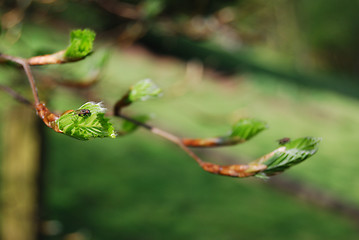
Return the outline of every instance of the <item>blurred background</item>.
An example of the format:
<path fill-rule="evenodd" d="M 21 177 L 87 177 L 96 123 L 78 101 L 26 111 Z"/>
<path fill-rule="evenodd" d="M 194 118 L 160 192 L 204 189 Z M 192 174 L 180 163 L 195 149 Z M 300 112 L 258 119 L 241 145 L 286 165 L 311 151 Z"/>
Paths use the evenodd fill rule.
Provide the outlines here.
<path fill-rule="evenodd" d="M 70 31 L 77 28 L 90 28 L 97 32 L 94 53 L 82 61 L 65 65 L 33 67 L 40 95 L 49 108 L 59 113 L 78 108 L 87 100 L 102 101 L 110 110 L 132 84 L 149 77 L 165 91 L 161 99 L 137 104 L 125 111 L 128 115 L 151 114 L 151 124 L 183 137 L 208 137 L 224 135 L 235 121 L 243 117 L 252 117 L 268 121 L 269 128 L 249 142 L 238 146 L 197 151 L 204 159 L 215 163 L 226 164 L 251 161 L 275 149 L 279 138 L 312 136 L 324 138 L 316 155 L 285 173 L 267 180 L 253 178 L 239 179 L 211 175 L 203 171 L 179 148 L 143 130 L 121 138 L 80 141 L 55 133 L 39 121 L 33 110 L 17 102 L 5 92 L 0 92 L 0 187 L 1 191 L 0 232 L 2 240 L 42 239 L 57 240 L 167 239 L 357 239 L 359 232 L 359 165 L 358 161 L 359 123 L 359 48 L 358 1 L 307 0 L 233 0 L 229 1 L 203 0 L 93 0 L 89 1 L 73 0 L 1 0 L 0 5 L 0 52 L 25 58 L 59 51 L 68 45 Z M 9 87 L 32 100 L 31 92 L 22 69 L 4 62 L 0 67 L 0 85 Z"/>

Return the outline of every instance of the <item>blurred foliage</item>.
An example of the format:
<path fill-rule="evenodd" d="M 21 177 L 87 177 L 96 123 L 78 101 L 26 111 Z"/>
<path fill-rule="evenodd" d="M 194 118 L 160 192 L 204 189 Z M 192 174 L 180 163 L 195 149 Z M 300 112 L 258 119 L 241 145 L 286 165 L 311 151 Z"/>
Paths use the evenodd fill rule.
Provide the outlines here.
<path fill-rule="evenodd" d="M 149 29 L 153 28 L 163 31 L 168 34 L 183 35 L 196 40 L 209 40 L 214 41 L 224 48 L 231 49 L 252 46 L 250 47 L 271 49 L 274 54 L 285 56 L 285 60 L 302 69 L 310 69 L 316 68 L 346 72 L 357 75 L 358 51 L 356 44 L 359 34 L 357 9 L 359 3 L 348 0 L 339 2 L 334 0 L 305 1 L 277 0 L 273 1 L 257 0 L 234 0 L 228 1 L 204 0 L 185 1 L 175 0 L 131 0 L 127 1 L 105 0 L 101 1 L 97 0 L 88 1 L 70 0 L 61 1 L 27 0 L 12 1 L 4 0 L 0 4 L 3 12 L 1 28 L 3 33 L 11 32 L 17 36 L 21 30 L 21 19 L 35 18 L 39 22 L 49 19 L 61 19 L 78 27 L 86 27 L 90 26 L 97 31 L 115 29 L 120 41 L 127 42 L 133 42 L 142 37 Z"/>

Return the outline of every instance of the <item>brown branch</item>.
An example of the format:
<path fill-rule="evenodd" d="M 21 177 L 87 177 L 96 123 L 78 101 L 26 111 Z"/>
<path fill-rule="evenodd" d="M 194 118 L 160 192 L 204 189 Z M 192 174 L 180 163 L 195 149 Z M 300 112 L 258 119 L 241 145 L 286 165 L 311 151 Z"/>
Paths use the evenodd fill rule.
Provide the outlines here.
<path fill-rule="evenodd" d="M 4 59 L 22 65 L 24 69 L 31 87 L 35 103 L 34 105 L 38 116 L 40 117 L 47 126 L 53 129 L 57 132 L 63 132 L 58 129 L 58 128 L 55 121 L 59 118 L 59 116 L 53 113 L 46 107 L 44 103 L 40 102 L 34 78 L 31 71 L 30 66 L 27 59 L 25 59 L 18 57 L 11 56 L 3 54 L 0 54 L 0 59 Z M 25 103 L 29 102 L 29 101 L 13 91 L 8 89 L 5 87 L 1 88 L 6 91 L 19 101 Z"/>
<path fill-rule="evenodd" d="M 51 128 L 57 132 L 62 133 L 62 131 L 58 129 L 58 127 L 56 123 L 56 121 L 59 117 L 60 116 L 53 113 L 46 107 L 44 103 L 41 103 L 35 104 L 35 108 L 34 106 L 30 101 L 21 95 L 19 94 L 9 87 L 2 85 L 0 85 L 0 90 L 2 90 L 6 92 L 19 102 L 29 106 L 34 107 L 37 113 L 37 114 L 43 121 L 47 126 Z"/>
<path fill-rule="evenodd" d="M 186 146 L 198 148 L 215 147 L 229 146 L 234 145 L 245 142 L 247 140 L 236 137 L 215 137 L 211 138 L 194 138 L 196 139 L 190 138 L 183 138 L 182 141 Z"/>
<path fill-rule="evenodd" d="M 268 167 L 260 162 L 256 163 L 256 162 L 244 165 L 245 164 L 236 164 L 224 166 L 202 161 L 194 152 L 190 150 L 185 141 L 178 137 L 165 131 L 135 120 L 122 114 L 121 113 L 122 108 L 132 104 L 128 100 L 128 92 L 115 104 L 114 111 L 114 115 L 127 120 L 152 132 L 152 133 L 172 142 L 177 145 L 198 163 L 202 169 L 210 173 L 235 177 L 246 177 L 254 175 L 261 171 L 265 170 Z M 41 118 L 46 125 L 57 132 L 62 133 L 57 126 L 56 121 L 60 116 L 51 112 L 45 105 L 46 104 L 40 102 L 35 84 L 35 81 L 31 72 L 29 60 L 17 57 L 0 54 L 0 58 L 17 63 L 22 65 L 28 78 L 35 100 L 35 108 L 39 117 Z M 11 91 L 7 91 L 15 97 L 20 100 L 18 96 Z M 41 58 L 37 63 L 40 64 L 47 61 Z M 43 56 L 43 57 L 47 58 L 51 55 Z M 191 144 L 187 143 L 193 147 L 193 140 Z M 30 61 L 33 65 L 35 62 Z M 201 143 L 203 147 L 205 144 Z M 206 143 L 208 147 L 210 144 Z M 200 146 L 198 143 L 196 147 Z M 187 138 L 187 142 L 190 142 Z"/>
<path fill-rule="evenodd" d="M 234 177 L 246 177 L 254 175 L 259 172 L 264 170 L 268 167 L 261 162 L 263 161 L 256 161 L 252 163 L 248 164 L 236 164 L 224 166 L 203 161 L 202 159 L 189 149 L 189 147 L 207 147 L 228 145 L 232 145 L 240 142 L 243 139 L 225 137 L 221 138 L 201 139 L 182 139 L 170 133 L 160 129 L 141 122 L 131 118 L 121 113 L 122 109 L 130 105 L 131 101 L 128 100 L 129 92 L 128 92 L 114 105 L 114 115 L 118 117 L 122 118 L 148 130 L 154 134 L 159 136 L 177 145 L 199 164 L 202 169 L 210 173 Z"/>
<path fill-rule="evenodd" d="M 56 64 L 60 64 L 66 62 L 66 60 L 64 57 L 65 50 L 50 54 L 38 56 L 35 56 L 28 59 L 29 66 L 30 65 L 41 65 Z"/>
<path fill-rule="evenodd" d="M 114 114 L 116 116 L 131 122 L 139 126 L 144 128 L 152 133 L 161 137 L 177 145 L 199 164 L 202 169 L 210 173 L 228 176 L 233 177 L 245 177 L 252 176 L 256 174 L 261 171 L 266 170 L 267 166 L 259 162 L 255 162 L 248 164 L 219 165 L 207 162 L 204 161 L 186 146 L 184 141 L 180 138 L 166 131 L 160 129 L 138 121 L 120 113 L 115 111 Z"/>
<path fill-rule="evenodd" d="M 51 54 L 49 54 L 37 56 L 32 57 L 27 60 L 29 65 L 33 65 L 31 66 L 38 65 L 42 65 L 61 64 L 73 62 L 76 62 L 81 60 L 85 58 L 86 57 L 74 58 L 67 58 L 65 55 L 66 50 L 61 50 L 61 51 Z"/>
<path fill-rule="evenodd" d="M 245 142 L 247 140 L 237 137 L 231 137 L 225 136 L 225 137 L 203 138 L 185 138 L 179 139 L 181 138 L 174 139 L 173 137 L 169 137 L 175 142 L 180 141 L 184 146 L 188 147 L 197 148 L 218 147 L 234 145 L 236 144 Z M 141 122 L 131 118 L 125 116 L 121 114 L 122 109 L 132 104 L 132 103 L 129 99 L 130 90 L 114 105 L 114 112 L 117 113 L 117 116 L 121 117 L 127 120 L 132 122 L 137 125 L 144 127 L 149 130 L 153 128 Z"/>
<path fill-rule="evenodd" d="M 315 186 L 315 184 L 297 180 L 281 175 L 283 176 L 278 176 L 272 177 L 266 181 L 262 181 L 262 184 L 274 190 L 280 191 L 300 201 L 316 206 L 320 207 L 328 211 L 338 214 L 351 220 L 359 226 L 359 208 L 358 204 L 355 204 L 346 200 L 339 195 L 330 193 L 327 189 L 319 188 Z M 230 155 L 218 152 L 210 152 L 212 153 L 203 152 L 202 155 L 210 160 L 212 160 L 220 158 L 225 162 L 231 163 L 232 162 L 238 161 L 238 158 Z"/>
<path fill-rule="evenodd" d="M 0 58 L 20 64 L 23 67 L 26 74 L 31 87 L 35 103 L 35 105 L 39 104 L 40 102 L 37 90 L 35 83 L 34 77 L 33 76 L 28 62 L 27 59 L 22 58 L 18 57 L 11 56 L 3 54 L 0 54 Z"/>
<path fill-rule="evenodd" d="M 129 97 L 130 91 L 129 91 L 125 94 L 124 94 L 122 98 L 118 101 L 116 103 L 114 107 L 114 113 L 118 115 L 118 116 L 121 115 L 121 111 L 123 108 L 128 106 L 132 104 L 132 102 L 128 99 Z M 135 123 L 136 125 L 140 125 L 140 122 L 136 121 L 132 123 Z M 127 119 L 130 121 L 133 119 Z M 141 125 L 143 128 L 144 126 Z"/>

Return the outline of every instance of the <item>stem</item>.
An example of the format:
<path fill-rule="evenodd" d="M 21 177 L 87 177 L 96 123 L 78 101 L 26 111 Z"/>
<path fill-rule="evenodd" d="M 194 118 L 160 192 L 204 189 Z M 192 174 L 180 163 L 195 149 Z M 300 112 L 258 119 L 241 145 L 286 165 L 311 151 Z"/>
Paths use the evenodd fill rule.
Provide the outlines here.
<path fill-rule="evenodd" d="M 23 58 L 11 56 L 3 54 L 0 54 L 0 58 L 6 59 L 6 60 L 14 62 L 19 64 L 22 65 L 26 74 L 32 90 L 32 93 L 34 97 L 35 105 L 39 104 L 40 102 L 34 78 L 29 65 L 28 60 Z"/>
<path fill-rule="evenodd" d="M 40 102 L 37 89 L 35 83 L 35 81 L 30 68 L 29 63 L 28 65 L 27 60 L 25 60 L 23 65 L 24 69 L 29 81 L 32 91 L 34 97 L 35 105 L 38 105 Z"/>
<path fill-rule="evenodd" d="M 182 149 L 190 156 L 201 166 L 202 166 L 204 162 L 192 151 L 184 144 L 180 138 L 163 130 L 156 128 L 152 127 L 151 132 L 168 140 L 176 144 Z"/>
<path fill-rule="evenodd" d="M 148 130 L 154 134 L 166 139 L 176 144 L 192 158 L 197 162 L 202 169 L 210 173 L 228 176 L 233 177 L 245 177 L 252 176 L 256 174 L 261 171 L 266 170 L 267 166 L 261 163 L 254 162 L 249 164 L 220 165 L 207 162 L 204 161 L 192 151 L 190 150 L 188 146 L 192 147 L 192 145 L 187 146 L 184 140 L 170 133 L 165 131 L 158 128 L 153 127 L 145 123 L 143 123 L 131 118 L 120 113 L 121 108 L 115 107 L 114 115 L 124 119 L 144 128 Z"/>
<path fill-rule="evenodd" d="M 180 147 L 182 149 L 190 156 L 199 164 L 202 165 L 203 161 L 192 151 L 184 144 L 180 138 L 170 133 L 160 129 L 138 121 L 120 113 L 121 114 L 115 112 L 115 116 L 116 116 L 131 122 L 148 130 L 154 134 L 159 136 L 174 143 Z"/>
<path fill-rule="evenodd" d="M 18 93 L 16 92 L 11 88 L 0 84 L 0 89 L 6 92 L 10 95 L 16 100 L 21 103 L 23 103 L 27 105 L 32 105 L 31 101 L 27 99 Z"/>

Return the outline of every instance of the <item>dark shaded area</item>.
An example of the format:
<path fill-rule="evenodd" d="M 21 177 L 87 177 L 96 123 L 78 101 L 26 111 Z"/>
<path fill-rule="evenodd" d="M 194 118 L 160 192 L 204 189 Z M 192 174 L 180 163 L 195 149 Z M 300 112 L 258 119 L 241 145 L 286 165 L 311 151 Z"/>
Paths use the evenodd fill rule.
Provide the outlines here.
<path fill-rule="evenodd" d="M 252 72 L 268 74 L 282 81 L 290 81 L 298 85 L 311 88 L 325 90 L 335 91 L 341 94 L 347 95 L 355 98 L 359 98 L 359 82 L 345 77 L 335 76 L 322 76 L 313 73 L 312 75 L 306 74 L 301 72 L 282 69 L 273 69 L 262 64 L 257 63 L 249 59 L 247 53 L 235 52 L 229 52 L 215 47 L 206 46 L 205 42 L 194 41 L 184 37 L 172 36 L 156 33 L 156 31 L 150 31 L 139 41 L 152 50 L 160 54 L 166 54 L 175 56 L 185 60 L 200 59 L 208 67 L 216 69 L 221 72 L 228 74 Z"/>

